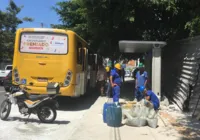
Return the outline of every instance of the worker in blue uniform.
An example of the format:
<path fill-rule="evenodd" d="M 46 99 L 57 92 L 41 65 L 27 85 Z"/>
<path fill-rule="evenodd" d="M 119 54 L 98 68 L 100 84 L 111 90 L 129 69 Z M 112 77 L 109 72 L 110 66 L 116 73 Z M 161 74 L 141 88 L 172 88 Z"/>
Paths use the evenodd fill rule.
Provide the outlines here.
<path fill-rule="evenodd" d="M 120 91 L 121 83 L 121 81 L 122 83 L 121 78 L 119 74 L 121 69 L 121 65 L 118 63 L 116 63 L 114 67 L 115 68 L 111 70 L 110 77 L 110 83 L 112 87 L 113 97 L 113 102 L 118 103 L 119 101 Z"/>
<path fill-rule="evenodd" d="M 145 98 L 145 102 L 146 106 L 148 106 L 154 108 L 154 110 L 158 110 L 158 109 L 160 106 L 160 102 L 156 94 L 151 90 L 147 90 L 144 86 L 140 86 L 139 88 L 139 92 L 141 92 L 143 94 Z"/>
<path fill-rule="evenodd" d="M 141 101 L 139 100 L 143 99 L 143 94 L 142 94 L 138 91 L 139 87 L 143 86 L 146 87 L 148 78 L 148 75 L 144 68 L 144 67 L 143 63 L 140 63 L 139 66 L 139 70 L 136 74 L 135 85 L 135 99 L 136 97 L 137 101 Z"/>

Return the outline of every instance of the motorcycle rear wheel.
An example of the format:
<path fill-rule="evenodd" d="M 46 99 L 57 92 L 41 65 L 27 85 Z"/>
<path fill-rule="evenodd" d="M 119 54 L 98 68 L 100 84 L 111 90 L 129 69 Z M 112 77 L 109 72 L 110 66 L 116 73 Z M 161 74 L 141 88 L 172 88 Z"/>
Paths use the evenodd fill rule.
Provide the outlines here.
<path fill-rule="evenodd" d="M 44 106 L 40 107 L 40 108 L 37 113 L 38 117 L 39 118 L 41 122 L 46 123 L 51 123 L 56 119 L 57 115 L 56 109 L 54 107 L 48 106 Z M 48 118 L 52 113 L 53 115 L 53 117 L 51 119 L 47 120 L 47 116 Z"/>
<path fill-rule="evenodd" d="M 11 104 L 12 103 L 8 102 L 8 100 L 4 100 L 1 105 L 0 110 L 0 116 L 1 120 L 6 120 L 8 117 L 10 113 L 11 109 Z"/>

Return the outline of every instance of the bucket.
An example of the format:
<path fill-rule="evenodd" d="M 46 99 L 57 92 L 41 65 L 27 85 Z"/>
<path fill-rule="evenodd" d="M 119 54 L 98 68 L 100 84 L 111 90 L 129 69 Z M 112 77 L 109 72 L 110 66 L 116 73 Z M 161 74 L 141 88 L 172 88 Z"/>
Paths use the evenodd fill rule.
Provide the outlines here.
<path fill-rule="evenodd" d="M 106 123 L 107 123 L 106 119 L 106 115 L 107 109 L 108 107 L 113 105 L 113 103 L 110 103 L 106 102 L 105 104 L 104 102 L 103 111 L 103 122 Z"/>
<path fill-rule="evenodd" d="M 113 127 L 117 127 L 121 126 L 122 116 L 122 110 L 120 106 L 115 106 L 117 105 L 113 103 L 112 105 L 107 106 L 106 117 L 107 125 Z"/>

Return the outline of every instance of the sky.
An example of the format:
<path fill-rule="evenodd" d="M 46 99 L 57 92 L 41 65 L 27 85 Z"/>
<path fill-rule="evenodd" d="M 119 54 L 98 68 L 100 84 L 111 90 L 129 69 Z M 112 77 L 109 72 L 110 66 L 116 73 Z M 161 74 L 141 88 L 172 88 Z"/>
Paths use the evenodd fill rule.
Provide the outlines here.
<path fill-rule="evenodd" d="M 18 28 L 24 28 L 33 27 L 31 28 L 41 27 L 41 24 L 39 23 L 43 22 L 45 28 L 49 28 L 50 26 L 50 24 L 60 24 L 59 17 L 54 10 L 51 9 L 51 7 L 56 5 L 57 2 L 64 1 L 62 0 L 13 0 L 16 4 L 18 6 L 24 6 L 20 13 L 18 15 L 19 18 L 28 17 L 30 17 L 34 19 L 34 21 L 30 23 L 31 22 L 25 22 L 19 25 Z M 5 11 L 6 7 L 8 6 L 9 0 L 0 0 L 0 10 Z"/>

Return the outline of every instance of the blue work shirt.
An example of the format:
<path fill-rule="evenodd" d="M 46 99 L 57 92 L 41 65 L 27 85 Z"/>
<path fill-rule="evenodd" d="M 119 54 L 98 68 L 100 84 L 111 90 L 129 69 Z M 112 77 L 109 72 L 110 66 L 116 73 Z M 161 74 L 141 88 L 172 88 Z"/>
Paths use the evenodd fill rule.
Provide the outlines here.
<path fill-rule="evenodd" d="M 137 84 L 137 86 L 141 87 L 139 86 L 144 86 L 146 79 L 147 81 L 148 76 L 146 71 L 142 72 L 144 73 L 140 75 L 140 71 L 139 70 L 136 74 Z"/>
<path fill-rule="evenodd" d="M 151 101 L 153 105 L 155 110 L 157 110 L 159 108 L 160 104 L 159 100 L 155 93 L 150 90 L 148 90 L 146 96 L 150 96 L 150 101 Z"/>
<path fill-rule="evenodd" d="M 119 74 L 118 74 L 116 69 L 115 68 L 111 70 L 110 76 L 114 77 L 112 79 L 114 80 L 112 82 L 120 86 L 121 84 L 121 79 Z"/>

